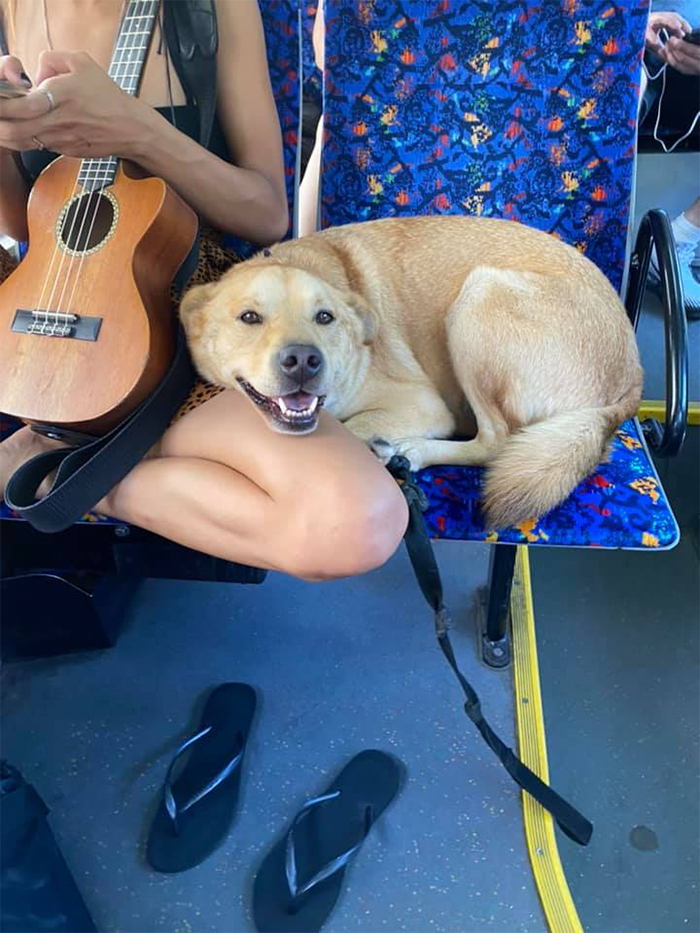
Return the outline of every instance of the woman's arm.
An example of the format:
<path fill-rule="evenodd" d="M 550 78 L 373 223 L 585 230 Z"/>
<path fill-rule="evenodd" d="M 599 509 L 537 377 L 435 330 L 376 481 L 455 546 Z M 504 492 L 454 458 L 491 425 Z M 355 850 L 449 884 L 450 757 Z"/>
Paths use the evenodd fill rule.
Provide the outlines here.
<path fill-rule="evenodd" d="M 86 53 L 50 52 L 41 55 L 35 89 L 26 98 L 0 101 L 0 146 L 19 151 L 36 147 L 36 138 L 48 149 L 79 158 L 113 155 L 131 159 L 170 183 L 197 212 L 221 230 L 264 244 L 278 239 L 286 232 L 288 216 L 279 123 L 269 81 L 262 26 L 256 0 L 223 1 L 217 7 L 219 26 L 218 77 L 219 92 L 218 113 L 235 166 L 215 156 L 171 126 L 153 108 L 123 93 Z M 53 109 L 45 92 L 52 93 Z"/>
<path fill-rule="evenodd" d="M 149 112 L 143 131 L 134 141 L 131 157 L 150 172 L 164 178 L 201 214 L 217 228 L 263 244 L 283 237 L 287 229 L 288 219 L 281 137 L 277 112 L 270 85 L 263 30 L 256 0 L 226 0 L 217 4 L 219 34 L 218 71 L 218 116 L 235 165 L 227 163 L 202 149 L 196 142 L 183 136 L 154 111 Z"/>

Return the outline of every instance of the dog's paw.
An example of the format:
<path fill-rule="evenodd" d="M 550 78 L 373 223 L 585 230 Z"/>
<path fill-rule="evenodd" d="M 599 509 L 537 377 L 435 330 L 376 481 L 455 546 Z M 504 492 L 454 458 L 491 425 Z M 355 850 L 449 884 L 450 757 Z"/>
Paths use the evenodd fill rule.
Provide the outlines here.
<path fill-rule="evenodd" d="M 397 441 L 395 449 L 396 454 L 404 457 L 409 462 L 411 471 L 415 472 L 423 468 L 425 465 L 423 452 L 410 441 Z"/>
<path fill-rule="evenodd" d="M 392 443 L 381 437 L 373 437 L 368 443 L 368 447 L 382 464 L 386 466 L 394 455 L 397 453 L 397 449 Z"/>
<path fill-rule="evenodd" d="M 387 465 L 393 456 L 403 456 L 408 460 L 411 470 L 416 471 L 422 468 L 426 465 L 424 461 L 424 454 L 420 444 L 420 440 L 410 439 L 390 441 L 380 437 L 374 437 L 368 442 L 368 446 L 383 465 Z"/>

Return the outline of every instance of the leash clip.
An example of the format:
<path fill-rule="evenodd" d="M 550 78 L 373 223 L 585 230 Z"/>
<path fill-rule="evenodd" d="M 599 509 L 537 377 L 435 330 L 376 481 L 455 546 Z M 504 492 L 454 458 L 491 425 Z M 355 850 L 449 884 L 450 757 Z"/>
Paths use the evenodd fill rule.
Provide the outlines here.
<path fill-rule="evenodd" d="M 446 635 L 450 627 L 450 618 L 445 606 L 443 604 L 435 613 L 435 628 L 436 636 L 440 639 Z"/>
<path fill-rule="evenodd" d="M 423 489 L 416 484 L 413 479 L 410 468 L 410 463 L 406 457 L 399 455 L 394 455 L 387 465 L 387 469 L 396 480 L 400 486 L 409 506 L 417 504 L 421 512 L 425 512 L 429 504 L 427 497 Z"/>

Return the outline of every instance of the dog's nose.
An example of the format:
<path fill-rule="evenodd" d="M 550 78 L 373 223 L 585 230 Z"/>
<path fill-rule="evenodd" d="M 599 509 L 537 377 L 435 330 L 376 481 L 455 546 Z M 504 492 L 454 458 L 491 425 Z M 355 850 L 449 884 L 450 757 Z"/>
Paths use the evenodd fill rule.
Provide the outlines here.
<path fill-rule="evenodd" d="M 279 356 L 279 364 L 281 371 L 286 375 L 298 379 L 300 383 L 317 375 L 323 367 L 323 356 L 318 348 L 312 345 L 288 345 L 281 350 Z"/>

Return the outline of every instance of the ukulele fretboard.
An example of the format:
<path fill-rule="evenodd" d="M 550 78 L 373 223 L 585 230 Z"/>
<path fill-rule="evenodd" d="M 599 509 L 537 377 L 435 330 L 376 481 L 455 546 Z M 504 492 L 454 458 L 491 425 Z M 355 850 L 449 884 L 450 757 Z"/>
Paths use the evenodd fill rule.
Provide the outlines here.
<path fill-rule="evenodd" d="M 110 77 L 125 93 L 134 96 L 138 91 L 159 7 L 160 0 L 130 0 L 123 18 L 108 71 Z M 85 191 L 95 191 L 112 184 L 116 175 L 118 159 L 115 155 L 101 158 L 89 158 L 82 161 L 78 181 Z"/>

